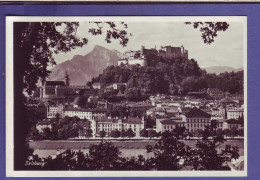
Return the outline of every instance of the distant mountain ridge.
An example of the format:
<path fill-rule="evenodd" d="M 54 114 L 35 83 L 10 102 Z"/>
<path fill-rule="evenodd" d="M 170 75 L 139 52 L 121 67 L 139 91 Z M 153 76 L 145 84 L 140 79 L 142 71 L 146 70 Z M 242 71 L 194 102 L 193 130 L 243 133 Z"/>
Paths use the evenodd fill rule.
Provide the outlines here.
<path fill-rule="evenodd" d="M 90 80 L 94 77 L 98 76 L 101 72 L 102 73 L 105 68 L 111 65 L 117 65 L 117 61 L 122 57 L 122 55 L 119 51 L 115 50 L 110 50 L 105 48 L 101 46 L 95 46 L 93 50 L 84 56 L 79 55 L 75 55 L 73 58 L 55 66 L 55 67 L 51 69 L 51 73 L 48 79 L 46 80 L 63 80 L 65 72 L 67 71 L 69 75 L 70 79 L 70 84 L 73 85 L 84 85 Z"/>
<path fill-rule="evenodd" d="M 202 68 L 208 72 L 206 73 L 214 73 L 219 74 L 225 72 L 233 72 L 231 71 L 237 72 L 243 70 L 243 68 L 236 68 L 225 66 L 210 66 L 212 67 L 208 67 Z"/>

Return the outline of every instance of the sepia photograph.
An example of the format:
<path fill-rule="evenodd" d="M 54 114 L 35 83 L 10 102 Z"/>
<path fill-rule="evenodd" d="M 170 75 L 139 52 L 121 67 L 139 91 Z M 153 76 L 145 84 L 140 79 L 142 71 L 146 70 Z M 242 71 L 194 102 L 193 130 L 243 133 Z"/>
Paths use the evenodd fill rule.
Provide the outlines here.
<path fill-rule="evenodd" d="M 132 177 L 149 176 L 247 176 L 247 16 L 126 16 L 79 17 L 29 16 L 7 16 L 6 21 L 6 94 L 6 174 L 12 176 L 44 177 L 51 176 L 91 177 L 108 176 Z"/>

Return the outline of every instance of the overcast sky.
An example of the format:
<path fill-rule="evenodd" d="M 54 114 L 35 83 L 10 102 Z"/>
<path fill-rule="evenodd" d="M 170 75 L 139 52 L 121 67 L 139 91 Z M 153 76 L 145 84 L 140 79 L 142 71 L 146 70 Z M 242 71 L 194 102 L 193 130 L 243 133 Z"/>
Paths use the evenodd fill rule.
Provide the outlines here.
<path fill-rule="evenodd" d="M 122 47 L 116 39 L 110 43 L 106 43 L 104 40 L 106 35 L 97 36 L 93 36 L 88 33 L 88 29 L 92 26 L 90 23 L 80 23 L 78 31 L 78 35 L 82 37 L 87 37 L 89 41 L 87 45 L 81 48 L 78 48 L 68 53 L 61 53 L 54 56 L 57 63 L 60 63 L 71 59 L 75 55 L 85 55 L 93 49 L 95 45 L 99 45 L 109 49 L 115 49 L 123 53 L 128 50 L 139 50 L 143 44 L 147 48 L 152 48 L 157 47 L 158 50 L 160 46 L 170 45 L 177 47 L 183 45 L 189 52 L 189 59 L 194 58 L 201 67 L 218 66 L 228 66 L 238 68 L 243 67 L 243 32 L 242 23 L 236 22 L 229 23 L 230 25 L 228 29 L 224 32 L 219 32 L 214 42 L 210 45 L 204 44 L 198 29 L 194 29 L 193 26 L 178 22 L 163 23 L 157 22 L 159 23 L 153 22 L 154 23 L 146 22 L 142 23 L 138 22 L 128 22 L 127 32 L 133 34 L 133 36 L 129 37 L 129 42 L 127 47 Z"/>

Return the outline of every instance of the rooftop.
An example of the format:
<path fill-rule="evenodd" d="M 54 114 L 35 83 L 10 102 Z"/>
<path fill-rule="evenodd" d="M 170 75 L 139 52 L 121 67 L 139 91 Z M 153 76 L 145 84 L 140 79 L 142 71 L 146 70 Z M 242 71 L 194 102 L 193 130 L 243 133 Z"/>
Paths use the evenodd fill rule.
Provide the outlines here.
<path fill-rule="evenodd" d="M 241 109 L 229 109 L 226 111 L 231 112 L 243 112 L 245 110 Z"/>
<path fill-rule="evenodd" d="M 154 107 L 154 106 L 148 103 L 131 103 L 130 105 L 130 103 L 126 105 L 129 107 L 134 107 L 132 108 L 137 107 Z"/>
<path fill-rule="evenodd" d="M 197 108 L 193 108 L 191 109 L 187 112 L 185 114 L 186 117 L 189 118 L 210 118 L 211 116 L 211 115 Z"/>
<path fill-rule="evenodd" d="M 61 86 L 65 86 L 65 82 L 63 81 L 46 81 L 45 84 L 45 86 L 57 86 L 55 85 Z"/>
<path fill-rule="evenodd" d="M 103 123 L 101 122 L 106 123 L 119 123 L 117 122 L 121 120 L 123 122 L 121 123 L 134 124 L 142 124 L 142 120 L 140 118 L 136 117 L 120 118 L 111 118 L 105 117 L 102 117 L 94 119 L 98 122 Z"/>
<path fill-rule="evenodd" d="M 171 125 L 176 124 L 176 122 L 172 120 L 162 120 L 164 121 L 159 121 L 164 125 Z"/>
<path fill-rule="evenodd" d="M 216 88 L 208 88 L 207 91 L 209 93 L 222 93 L 222 91 L 220 89 Z"/>
<path fill-rule="evenodd" d="M 99 109 L 85 108 L 77 108 L 67 107 L 69 108 L 65 108 L 64 111 L 74 111 L 89 112 L 105 112 L 108 110 L 104 109 Z"/>
<path fill-rule="evenodd" d="M 231 124 L 242 124 L 242 121 L 241 121 L 234 119 L 233 119 L 226 120 L 226 123 Z"/>

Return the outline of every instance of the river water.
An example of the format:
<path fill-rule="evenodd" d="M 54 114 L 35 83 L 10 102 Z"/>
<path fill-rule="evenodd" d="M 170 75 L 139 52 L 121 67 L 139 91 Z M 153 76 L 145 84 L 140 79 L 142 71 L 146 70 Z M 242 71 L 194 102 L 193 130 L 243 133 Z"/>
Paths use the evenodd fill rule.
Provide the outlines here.
<path fill-rule="evenodd" d="M 63 152 L 67 149 L 70 149 L 76 151 L 81 151 L 85 154 L 86 153 L 88 153 L 88 149 L 89 145 L 94 142 L 86 141 L 35 141 L 29 143 L 30 147 L 34 149 L 34 154 L 38 154 L 37 155 L 42 158 L 45 158 L 49 156 L 54 157 L 58 154 Z M 119 142 L 117 141 L 112 143 L 118 146 L 122 157 L 129 157 L 141 155 L 145 158 L 149 158 L 149 157 L 153 156 L 153 153 L 147 153 L 145 147 L 146 143 L 152 145 L 156 143 L 155 141 L 137 141 L 135 142 L 131 141 Z M 230 141 L 226 141 L 222 146 L 223 149 L 224 145 L 229 144 L 233 146 L 238 146 L 240 156 L 244 156 L 244 144 L 243 140 L 232 140 Z M 185 141 L 185 144 L 188 144 L 191 148 L 195 147 L 196 141 L 194 140 L 190 141 L 189 139 L 189 141 Z"/>

